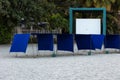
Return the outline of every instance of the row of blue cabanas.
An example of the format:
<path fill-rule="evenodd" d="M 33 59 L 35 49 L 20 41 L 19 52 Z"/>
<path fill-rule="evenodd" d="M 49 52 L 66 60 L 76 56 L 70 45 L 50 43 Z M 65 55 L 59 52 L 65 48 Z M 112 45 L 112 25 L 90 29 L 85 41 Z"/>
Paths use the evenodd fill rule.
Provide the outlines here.
<path fill-rule="evenodd" d="M 78 51 L 79 50 L 90 50 L 101 49 L 103 44 L 105 49 L 106 48 L 120 49 L 120 35 L 89 35 L 73 34 L 56 34 L 57 38 L 57 50 L 67 51 L 74 52 L 74 43 L 76 43 Z M 28 44 L 31 35 L 36 35 L 37 37 L 38 46 L 38 50 L 47 50 L 54 51 L 54 37 L 55 33 L 54 35 L 52 34 L 15 34 L 11 45 L 10 52 L 22 52 L 26 53 L 26 51 Z"/>

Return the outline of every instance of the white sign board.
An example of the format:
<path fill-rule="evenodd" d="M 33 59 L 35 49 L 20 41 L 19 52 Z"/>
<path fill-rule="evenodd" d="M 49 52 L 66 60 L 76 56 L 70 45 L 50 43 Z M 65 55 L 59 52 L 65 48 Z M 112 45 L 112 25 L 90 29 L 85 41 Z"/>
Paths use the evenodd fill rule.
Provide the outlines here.
<path fill-rule="evenodd" d="M 88 18 L 86 19 L 76 19 L 76 34 L 101 34 L 101 20 L 99 19 L 92 19 Z"/>

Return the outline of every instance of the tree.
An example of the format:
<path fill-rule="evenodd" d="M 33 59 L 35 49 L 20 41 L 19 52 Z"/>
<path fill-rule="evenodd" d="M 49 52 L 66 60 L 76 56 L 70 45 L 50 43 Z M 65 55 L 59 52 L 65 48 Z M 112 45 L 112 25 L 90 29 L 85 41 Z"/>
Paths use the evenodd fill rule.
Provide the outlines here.
<path fill-rule="evenodd" d="M 68 19 L 69 17 L 69 8 L 71 7 L 75 7 L 73 8 L 78 7 L 83 7 L 92 8 L 90 7 L 94 8 L 92 7 L 99 8 L 106 8 L 107 12 L 107 33 L 110 34 L 118 34 L 119 30 L 118 27 L 119 29 L 118 25 L 119 21 L 118 17 L 119 18 L 117 13 L 118 13 L 119 8 L 120 10 L 120 1 L 118 0 L 61 0 L 55 1 L 57 0 L 51 0 L 57 5 L 57 9 L 59 13 L 63 16 Z M 76 15 L 80 17 L 80 16 L 83 17 L 80 13 L 78 15 L 77 11 L 74 15 Z M 99 15 L 98 16 L 98 17 L 102 15 L 101 14 Z M 86 17 L 88 16 L 86 15 L 85 15 Z"/>
<path fill-rule="evenodd" d="M 0 42 L 5 43 L 10 42 L 11 38 L 10 39 L 11 35 L 10 34 L 11 34 L 14 27 L 19 25 L 19 24 L 21 20 L 21 18 L 24 18 L 27 26 L 29 27 L 30 25 L 31 19 L 34 19 L 35 21 L 35 23 L 42 21 L 48 21 L 49 18 L 52 14 L 54 12 L 55 6 L 53 3 L 48 3 L 48 1 L 46 0 L 30 0 L 32 1 L 28 0 L 0 0 L 0 38 L 1 36 Z M 7 37 L 7 41 L 5 37 L 5 35 Z M 9 37 L 8 35 L 9 34 Z"/>
<path fill-rule="evenodd" d="M 5 43 L 10 42 L 11 36 L 12 31 L 14 27 L 19 25 L 22 17 L 23 18 L 25 19 L 26 26 L 30 26 L 31 19 L 34 19 L 35 23 L 36 24 L 41 21 L 48 22 L 50 23 L 50 27 L 51 29 L 58 28 L 65 29 L 66 32 L 68 32 L 69 13 L 69 8 L 72 7 L 87 7 L 87 8 L 91 7 L 95 7 L 99 8 L 104 7 L 107 9 L 107 33 L 112 34 L 110 33 L 114 34 L 119 32 L 118 29 L 118 21 L 119 23 L 118 15 L 117 13 L 120 8 L 120 0 L 0 0 L 0 38 L 0 42 Z M 76 12 L 74 15 L 76 16 L 74 17 L 81 17 L 88 16 L 90 15 L 86 14 L 80 14 Z M 102 15 L 100 14 L 95 14 L 95 16 L 98 15 L 97 17 L 99 17 Z M 95 17 L 92 15 L 91 14 L 90 17 Z"/>
<path fill-rule="evenodd" d="M 53 14 L 50 18 L 50 21 L 49 21 L 51 25 L 52 29 L 64 29 L 65 34 L 67 31 L 68 33 L 68 24 L 69 24 L 67 19 L 63 18 L 58 12 L 57 14 Z"/>

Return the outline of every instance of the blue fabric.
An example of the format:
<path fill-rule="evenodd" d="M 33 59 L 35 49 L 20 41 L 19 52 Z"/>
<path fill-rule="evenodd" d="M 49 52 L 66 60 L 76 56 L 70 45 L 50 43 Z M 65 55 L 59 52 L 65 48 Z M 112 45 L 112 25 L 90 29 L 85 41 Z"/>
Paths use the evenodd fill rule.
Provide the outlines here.
<path fill-rule="evenodd" d="M 76 33 L 75 38 L 77 45 L 78 50 L 86 49 L 87 51 L 87 49 L 94 50 L 95 48 L 93 45 L 91 37 L 91 35 L 83 35 L 77 34 Z"/>
<path fill-rule="evenodd" d="M 104 35 L 91 35 L 91 37 L 93 44 L 95 48 L 100 49 L 102 48 L 102 45 L 104 41 Z"/>
<path fill-rule="evenodd" d="M 111 48 L 120 49 L 120 36 L 118 35 L 106 35 L 105 41 L 104 45 L 105 43 L 105 48 Z"/>
<path fill-rule="evenodd" d="M 11 47 L 10 52 L 24 52 L 25 54 L 26 50 L 30 36 L 30 34 L 17 34 L 15 35 L 14 36 Z"/>
<path fill-rule="evenodd" d="M 48 50 L 53 51 L 53 43 L 54 45 L 53 40 L 53 35 L 51 34 L 37 34 L 38 44 L 38 50 Z"/>
<path fill-rule="evenodd" d="M 58 34 L 57 37 L 57 49 L 59 50 L 72 51 L 73 53 L 73 34 Z"/>

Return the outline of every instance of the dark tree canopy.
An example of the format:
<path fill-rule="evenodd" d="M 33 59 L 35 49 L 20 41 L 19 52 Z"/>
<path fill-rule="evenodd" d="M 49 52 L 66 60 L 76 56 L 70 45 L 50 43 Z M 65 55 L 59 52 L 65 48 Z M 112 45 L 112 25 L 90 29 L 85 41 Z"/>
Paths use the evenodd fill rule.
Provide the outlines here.
<path fill-rule="evenodd" d="M 34 19 L 35 23 L 42 22 L 40 21 L 48 22 L 50 24 L 50 28 L 52 29 L 59 28 L 65 29 L 65 32 L 68 32 L 69 22 L 69 8 L 72 7 L 95 7 L 99 8 L 104 7 L 107 9 L 107 31 L 110 35 L 111 34 L 119 33 L 118 28 L 119 25 L 117 23 L 119 22 L 117 13 L 120 8 L 120 0 L 0 0 L 0 43 L 6 43 L 10 41 L 11 37 L 11 33 L 14 27 L 19 26 L 20 24 L 21 19 L 24 18 L 25 20 L 26 25 L 29 27 L 30 25 L 31 19 Z M 77 15 L 80 16 L 80 14 Z"/>

